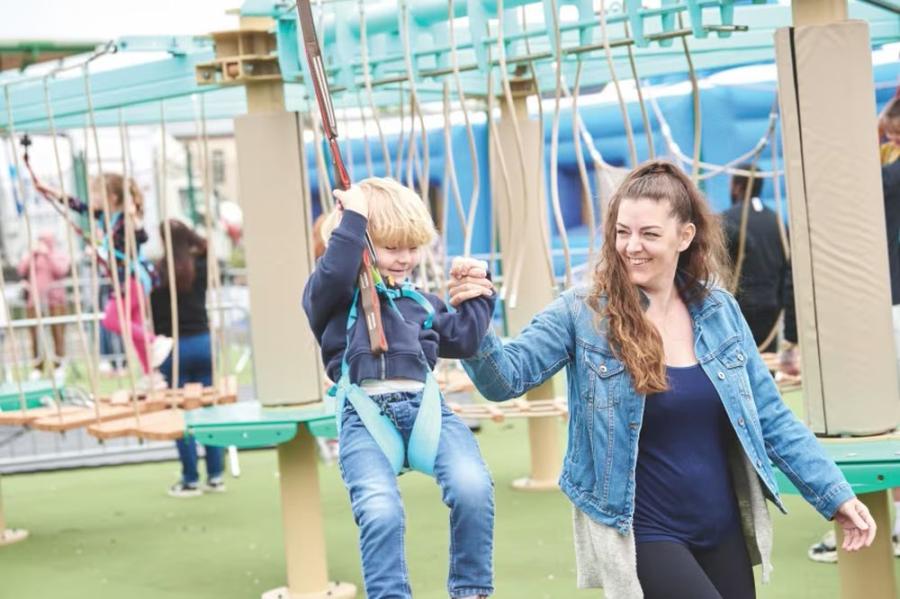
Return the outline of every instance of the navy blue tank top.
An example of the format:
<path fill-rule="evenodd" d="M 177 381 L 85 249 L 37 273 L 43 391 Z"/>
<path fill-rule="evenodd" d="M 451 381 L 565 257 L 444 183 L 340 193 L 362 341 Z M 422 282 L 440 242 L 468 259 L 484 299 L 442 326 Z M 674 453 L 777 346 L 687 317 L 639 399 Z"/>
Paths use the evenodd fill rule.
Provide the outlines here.
<path fill-rule="evenodd" d="M 640 438 L 636 471 L 634 529 L 636 542 L 659 541 L 675 541 L 695 549 L 706 549 L 716 546 L 739 527 L 740 521 L 728 463 L 728 448 L 734 433 L 716 390 L 698 363 L 688 367 L 666 367 L 670 386 L 667 391 L 647 396 Z"/>

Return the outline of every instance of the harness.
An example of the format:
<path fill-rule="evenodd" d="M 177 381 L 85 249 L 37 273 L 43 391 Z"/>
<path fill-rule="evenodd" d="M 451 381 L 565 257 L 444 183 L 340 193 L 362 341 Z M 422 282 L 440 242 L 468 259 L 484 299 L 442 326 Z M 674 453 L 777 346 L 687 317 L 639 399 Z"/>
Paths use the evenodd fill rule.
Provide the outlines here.
<path fill-rule="evenodd" d="M 346 331 L 347 342 L 341 365 L 341 376 L 333 389 L 337 402 L 336 409 L 338 432 L 340 432 L 342 416 L 345 402 L 349 401 L 356 411 L 368 431 L 387 458 L 396 475 L 412 469 L 433 477 L 441 427 L 441 394 L 437 383 L 420 348 L 421 357 L 426 370 L 426 378 L 422 401 L 411 432 L 408 445 L 405 449 L 402 436 L 390 419 L 362 388 L 350 382 L 347 354 L 350 344 L 350 333 L 358 318 L 359 289 L 356 289 L 347 320 Z M 379 293 L 385 296 L 391 308 L 403 317 L 393 300 L 402 297 L 412 299 L 424 309 L 428 315 L 422 327 L 426 329 L 432 328 L 434 309 L 430 302 L 407 281 L 398 289 L 390 289 L 380 282 L 375 286 Z"/>
<path fill-rule="evenodd" d="M 126 256 L 123 252 L 110 245 L 110 238 L 114 238 L 117 225 L 122 217 L 122 212 L 117 212 L 111 218 L 111 229 L 103 238 L 99 246 L 98 251 L 99 255 L 108 257 L 113 252 L 119 265 L 124 265 Z M 140 249 L 137 262 L 131 262 L 131 272 L 136 275 L 146 293 L 150 293 L 153 287 L 153 279 L 148 266 L 148 261 L 140 255 Z M 97 216 L 98 225 L 101 230 L 105 228 L 102 216 Z"/>

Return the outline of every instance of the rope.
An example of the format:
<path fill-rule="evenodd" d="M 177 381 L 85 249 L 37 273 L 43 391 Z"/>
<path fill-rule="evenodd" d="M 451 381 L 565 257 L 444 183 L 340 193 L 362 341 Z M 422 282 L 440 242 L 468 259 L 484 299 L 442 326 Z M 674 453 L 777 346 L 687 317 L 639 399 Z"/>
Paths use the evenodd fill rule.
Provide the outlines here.
<path fill-rule="evenodd" d="M 217 316 L 217 322 L 221 328 L 223 315 L 219 309 L 220 289 L 220 275 L 218 261 L 214 241 L 215 234 L 212 217 L 213 211 L 209 154 L 206 111 L 205 110 L 205 96 L 201 96 L 200 102 L 201 120 L 201 137 L 203 153 L 204 175 L 203 183 L 205 212 L 204 219 L 207 235 L 207 285 L 212 293 L 212 307 Z M 210 327 L 213 379 L 215 388 L 219 389 L 222 383 L 226 352 L 227 348 L 220 345 L 225 341 L 217 327 Z M 218 403 L 218 392 L 215 396 L 214 403 Z"/>
<path fill-rule="evenodd" d="M 522 223 L 520 231 L 527 231 L 530 213 L 529 207 L 530 199 L 524 146 L 513 99 L 507 68 L 503 19 L 504 11 L 503 0 L 497 0 L 497 45 L 501 76 L 501 83 L 514 134 L 516 149 L 519 161 L 521 181 L 523 185 L 524 199 L 522 203 Z M 516 308 L 518 289 L 524 263 L 525 250 L 527 246 L 523 239 L 522 243 L 518 244 L 518 251 L 514 260 L 512 274 L 512 288 L 509 300 L 510 308 Z M 539 213 L 539 224 L 547 267 L 551 281 L 555 280 L 550 245 L 549 234 Z M 542 129 L 539 133 L 542 143 L 543 137 Z M 507 187 L 507 195 L 511 194 L 511 188 Z M 514 198 L 508 197 L 511 205 Z"/>
<path fill-rule="evenodd" d="M 723 165 L 715 164 L 702 161 L 699 163 L 701 168 L 707 169 L 709 172 L 701 174 L 698 179 L 705 180 L 724 173 L 735 175 L 750 176 L 750 171 L 736 168 L 734 166 L 745 162 L 762 149 L 768 141 L 769 134 L 765 133 L 757 142 L 752 149 Z M 685 155 L 674 139 L 669 125 L 663 114 L 655 97 L 650 96 L 650 103 L 660 124 L 660 130 L 666 143 L 668 151 L 680 162 L 690 161 L 691 157 Z M 774 171 L 756 171 L 755 176 L 763 178 L 781 177 L 784 173 L 782 169 Z M 769 120 L 769 127 L 777 120 L 777 113 L 770 111 Z"/>
<path fill-rule="evenodd" d="M 493 116 L 495 104 L 493 85 L 493 71 L 488 72 L 487 99 L 487 120 L 490 132 L 489 141 L 496 155 L 506 193 L 511 196 L 511 183 L 508 169 L 503 151 L 499 141 L 499 130 Z M 507 284 L 512 278 L 511 274 L 505 271 L 500 284 L 500 288 L 498 292 L 499 298 L 504 302 L 507 297 Z M 495 260 L 494 254 L 497 236 L 494 227 L 492 227 L 491 254 L 492 265 Z M 515 254 L 514 235 L 510 234 L 507 239 L 509 243 L 508 254 L 512 258 Z M 512 197 L 506 204 L 508 214 L 507 217 L 511 228 L 513 223 L 512 202 Z M 494 221 L 499 227 L 499 207 L 498 202 L 492 202 L 494 213 Z"/>
<path fill-rule="evenodd" d="M 102 189 L 102 210 L 105 229 L 110 238 L 109 263 L 111 267 L 113 290 L 116 311 L 120 323 L 125 323 L 124 311 L 122 301 L 122 292 L 119 280 L 113 228 L 111 223 L 109 199 L 105 175 L 103 169 L 91 89 L 89 65 L 85 64 L 83 70 L 84 85 L 88 116 L 89 128 L 92 134 L 96 157 L 99 177 Z M 136 383 L 133 368 L 134 345 L 130 336 L 123 336 L 126 349 L 126 360 L 128 364 L 129 381 L 132 395 L 136 396 Z M 87 209 L 91 213 L 90 201 Z M 93 213 L 89 220 L 93 221 Z M 126 277 L 130 274 L 126 270 Z"/>
<path fill-rule="evenodd" d="M 119 109 L 119 129 L 122 159 L 123 197 L 124 256 L 124 270 L 126 274 L 125 305 L 128 309 L 128 318 L 124 321 L 125 335 L 132 343 L 128 347 L 136 349 L 133 345 L 133 328 L 136 324 L 131 320 L 132 292 L 132 280 L 136 281 L 132 274 L 132 255 L 136 255 L 136 248 L 135 221 L 136 211 L 130 183 L 130 167 L 124 129 L 124 121 L 121 109 Z M 137 429 L 141 426 L 137 395 L 133 394 L 130 401 Z M 148 362 L 148 375 L 153 374 L 150 365 L 151 354 L 146 334 L 143 335 L 144 347 Z M 147 327 L 140 301 L 142 289 L 135 289 L 139 307 L 143 322 L 140 326 Z M 110 234 L 113 239 L 111 252 L 114 252 L 114 235 Z M 129 371 L 133 370 L 133 362 L 129 361 Z M 151 393 L 152 391 L 152 379 L 148 376 L 151 381 Z"/>
<path fill-rule="evenodd" d="M 97 251 L 93 251 L 96 246 L 94 242 L 97 238 L 96 221 L 92 214 L 89 214 L 87 219 L 92 251 L 89 252 L 90 271 L 92 298 L 92 307 L 95 314 L 100 313 L 99 256 Z M 93 325 L 93 335 L 94 359 L 99 369 L 100 358 L 101 322 L 97 319 Z M 86 116 L 83 129 L 84 133 L 84 159 L 86 172 L 89 162 L 89 148 L 90 150 L 88 120 Z M 95 415 L 99 423 L 99 406 L 95 403 Z M 88 209 L 90 213 L 90 204 L 88 200 Z"/>
<path fill-rule="evenodd" d="M 609 42 L 607 27 L 607 17 L 605 4 L 605 0 L 600 0 L 600 6 L 599 10 L 600 18 L 601 37 L 606 61 L 618 100 L 628 145 L 630 158 L 632 167 L 636 167 L 638 163 L 636 148 L 630 118 L 617 75 Z"/>
<path fill-rule="evenodd" d="M 364 146 L 364 158 L 366 166 L 367 177 L 374 177 L 374 171 L 369 137 L 367 120 L 359 92 L 358 87 L 355 95 L 356 97 L 357 105 L 360 115 L 362 127 Z"/>
<path fill-rule="evenodd" d="M 460 192 L 453 154 L 451 129 L 450 114 L 450 96 L 449 83 L 444 80 L 443 87 L 443 105 L 445 160 L 445 168 L 446 174 L 445 179 L 448 189 L 447 197 L 452 194 L 457 214 L 464 237 L 464 239 L 468 239 L 470 235 L 466 216 Z"/>
<path fill-rule="evenodd" d="M 314 142 L 314 153 L 315 157 L 320 205 L 324 211 L 329 212 L 334 209 L 334 202 L 332 192 L 332 187 L 325 158 L 322 138 L 321 133 L 321 118 L 314 109 L 309 113 L 312 120 L 312 126 Z"/>
<path fill-rule="evenodd" d="M 642 121 L 647 139 L 648 147 L 648 160 L 655 160 L 655 155 L 654 140 L 652 131 L 640 81 L 637 70 L 636 60 L 634 55 L 633 44 L 627 44 L 626 46 L 630 69 L 638 98 Z M 630 37 L 630 33 L 628 21 L 623 22 L 626 39 Z"/>
<path fill-rule="evenodd" d="M 555 86 L 554 109 L 552 124 L 550 173 L 551 183 L 550 187 L 552 208 L 562 246 L 565 268 L 565 288 L 571 287 L 573 282 L 570 250 L 567 232 L 561 210 L 559 194 L 559 166 L 558 161 L 559 127 L 561 107 L 562 85 L 562 61 L 561 36 L 558 19 L 556 0 L 550 0 L 553 17 L 553 27 L 555 43 L 556 77 Z M 537 103 L 541 103 L 539 94 Z M 543 135 L 543 127 L 540 131 Z"/>
<path fill-rule="evenodd" d="M 164 242 L 169 293 L 172 328 L 172 346 L 171 361 L 172 365 L 171 388 L 177 388 L 180 379 L 179 316 L 177 298 L 177 286 L 175 273 L 171 227 L 168 212 L 168 198 L 167 189 L 168 181 L 167 170 L 166 120 L 164 100 L 161 100 L 159 108 L 160 114 L 160 134 L 161 138 L 160 153 L 160 160 L 161 164 L 159 185 L 160 191 L 157 197 L 159 211 L 164 233 Z"/>
<path fill-rule="evenodd" d="M 9 136 L 12 143 L 12 154 L 20 196 L 23 201 L 22 212 L 26 230 L 27 249 L 30 253 L 33 241 L 33 235 L 26 197 L 23 178 L 22 178 L 18 155 L 14 143 L 16 136 L 15 124 L 11 106 L 8 84 L 4 88 L 5 101 L 7 109 L 7 119 Z M 50 361 L 49 349 L 50 345 L 43 319 L 43 312 L 39 295 L 37 292 L 35 263 L 33 259 L 29 259 L 29 276 L 30 292 L 33 299 L 37 323 L 38 335 L 40 339 L 39 350 L 46 374 Z M 54 377 L 51 372 L 50 380 L 53 396 L 56 406 L 56 414 L 61 419 L 62 415 L 60 403 L 61 396 Z"/>
<path fill-rule="evenodd" d="M 574 87 L 574 93 L 572 97 L 572 126 L 573 144 L 575 153 L 582 193 L 582 203 L 587 209 L 589 225 L 589 255 L 593 255 L 596 242 L 596 234 L 597 222 L 585 160 L 582 152 L 580 131 L 581 125 L 578 109 L 578 102 L 580 86 L 580 80 L 583 64 L 579 56 L 577 63 Z"/>
<path fill-rule="evenodd" d="M 24 413 L 27 409 L 27 403 L 22 384 L 20 366 L 21 362 L 20 358 L 21 354 L 15 332 L 12 326 L 12 321 L 11 314 L 8 303 L 6 300 L 6 285 L 5 276 L 3 272 L 2 264 L 0 264 L 0 302 L 3 306 L 6 330 L 9 337 L 13 356 L 13 367 L 12 365 L 13 378 L 15 382 L 19 399 L 21 411 Z M 14 142 L 14 138 L 10 137 L 10 140 Z M 8 99 L 7 100 L 7 106 L 9 106 Z"/>
<path fill-rule="evenodd" d="M 360 26 L 360 55 L 362 66 L 364 85 L 369 106 L 372 111 L 380 142 L 382 149 L 386 177 L 392 177 L 392 164 L 388 146 L 377 112 L 375 103 L 368 57 L 367 36 L 367 25 L 365 17 L 364 0 L 359 0 L 358 7 Z"/>
<path fill-rule="evenodd" d="M 458 60 L 454 21 L 455 19 L 454 0 L 448 0 L 448 18 L 450 53 L 450 59 L 453 78 L 465 123 L 465 127 L 472 167 L 472 192 L 469 203 L 468 213 L 464 230 L 464 256 L 471 257 L 471 248 L 475 218 L 479 201 L 480 187 L 480 172 L 474 134 L 467 106 L 466 98 L 461 79 Z"/>
<path fill-rule="evenodd" d="M 95 365 L 90 358 L 91 353 L 84 328 L 84 319 L 81 304 L 81 296 L 80 283 L 73 286 L 74 303 L 78 335 L 82 350 L 87 358 L 87 370 L 92 396 L 97 399 L 99 396 L 97 376 Z M 58 179 L 60 183 L 60 192 L 63 198 L 67 197 L 64 178 L 59 149 L 58 138 L 48 82 L 48 78 L 44 78 L 44 90 L 45 108 L 47 115 Z M 75 258 L 76 251 L 72 229 L 72 222 L 66 213 L 66 220 L 70 226 L 66 228 L 66 236 L 68 252 L 72 258 L 71 263 L 72 274 L 76 282 L 80 280 L 78 262 Z M 58 205 L 54 202 L 49 202 L 55 207 Z"/>
<path fill-rule="evenodd" d="M 702 114 L 701 109 L 699 85 L 692 59 L 686 36 L 682 36 L 681 39 L 688 68 L 688 72 L 692 90 L 692 98 L 694 123 L 693 139 L 694 143 L 692 163 L 691 178 L 695 185 L 699 183 L 700 167 L 700 159 L 702 139 Z M 682 13 L 678 13 L 679 27 L 683 28 L 683 17 Z"/>
<path fill-rule="evenodd" d="M 404 96 L 403 89 L 403 82 L 400 82 L 398 87 L 399 93 L 399 122 L 400 128 L 397 141 L 396 172 L 398 181 L 402 179 L 402 164 L 405 130 Z"/>

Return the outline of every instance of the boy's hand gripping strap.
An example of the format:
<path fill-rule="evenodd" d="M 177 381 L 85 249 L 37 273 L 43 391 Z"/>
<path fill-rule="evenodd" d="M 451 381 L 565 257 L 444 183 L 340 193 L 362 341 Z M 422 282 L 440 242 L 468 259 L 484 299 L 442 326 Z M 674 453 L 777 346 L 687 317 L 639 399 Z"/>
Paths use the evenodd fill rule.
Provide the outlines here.
<path fill-rule="evenodd" d="M 310 74 L 325 136 L 328 141 L 334 172 L 340 189 L 345 190 L 350 188 L 350 179 L 342 159 L 337 139 L 337 127 L 320 48 L 318 42 L 310 0 L 299 0 L 297 4 L 298 15 Z M 381 319 L 380 303 L 375 286 L 376 273 L 374 263 L 376 255 L 371 238 L 366 231 L 366 247 L 363 251 L 361 268 L 358 277 L 358 283 L 366 327 L 369 335 L 371 352 L 376 355 L 386 352 L 388 347 Z"/>

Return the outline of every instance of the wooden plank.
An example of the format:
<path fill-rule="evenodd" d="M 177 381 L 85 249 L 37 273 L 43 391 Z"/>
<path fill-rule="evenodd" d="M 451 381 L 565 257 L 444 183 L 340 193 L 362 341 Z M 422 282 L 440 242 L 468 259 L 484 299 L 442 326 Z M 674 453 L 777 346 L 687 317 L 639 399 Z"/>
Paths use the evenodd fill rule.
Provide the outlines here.
<path fill-rule="evenodd" d="M 99 404 L 99 411 L 93 407 L 81 407 L 63 414 L 46 417 L 32 421 L 30 424 L 34 429 L 52 432 L 61 432 L 83 427 L 98 421 L 102 422 L 110 420 L 129 417 L 134 413 L 134 405 L 116 406 Z M 142 413 L 161 410 L 165 406 L 156 403 L 138 402 L 137 406 Z"/>
<path fill-rule="evenodd" d="M 109 439 L 127 436 L 136 436 L 143 439 L 168 441 L 182 438 L 185 426 L 182 410 L 170 409 L 142 414 L 139 420 L 132 416 L 104 422 L 92 424 L 87 428 L 87 432 L 98 439 Z"/>
<path fill-rule="evenodd" d="M 36 420 L 56 415 L 59 410 L 65 415 L 82 410 L 83 408 L 79 406 L 61 406 L 60 408 L 54 407 L 45 407 L 29 409 L 24 412 L 19 410 L 8 412 L 0 412 L 0 425 L 28 425 Z"/>

